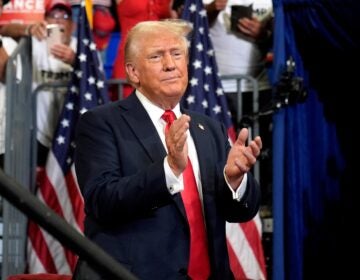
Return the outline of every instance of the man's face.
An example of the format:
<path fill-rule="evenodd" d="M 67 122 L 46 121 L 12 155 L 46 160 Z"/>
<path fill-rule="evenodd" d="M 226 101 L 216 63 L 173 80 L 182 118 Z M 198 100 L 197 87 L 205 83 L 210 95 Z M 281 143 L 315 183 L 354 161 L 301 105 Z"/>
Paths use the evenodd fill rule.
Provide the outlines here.
<path fill-rule="evenodd" d="M 186 47 L 175 35 L 164 32 L 160 32 L 154 36 L 142 39 L 138 46 L 138 56 L 135 58 L 130 71 L 134 75 L 130 75 L 130 78 L 139 83 L 138 89 L 153 102 L 162 107 L 166 107 L 170 104 L 174 104 L 178 103 L 185 91 L 188 83 L 188 75 L 187 66 L 188 60 L 186 51 Z"/>
<path fill-rule="evenodd" d="M 59 24 L 61 29 L 63 30 L 62 42 L 65 44 L 69 44 L 73 30 L 73 24 L 72 20 L 71 15 L 67 14 L 69 13 L 63 9 L 54 7 L 46 16 L 46 20 L 48 24 Z"/>

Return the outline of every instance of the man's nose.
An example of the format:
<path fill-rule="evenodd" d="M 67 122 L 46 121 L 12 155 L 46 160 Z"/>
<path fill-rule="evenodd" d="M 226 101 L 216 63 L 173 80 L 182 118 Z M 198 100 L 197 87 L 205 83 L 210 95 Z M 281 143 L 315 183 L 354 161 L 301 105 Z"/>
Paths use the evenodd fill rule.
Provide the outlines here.
<path fill-rule="evenodd" d="M 175 68 L 175 64 L 174 59 L 171 54 L 165 54 L 163 58 L 163 67 L 164 71 L 174 70 Z"/>

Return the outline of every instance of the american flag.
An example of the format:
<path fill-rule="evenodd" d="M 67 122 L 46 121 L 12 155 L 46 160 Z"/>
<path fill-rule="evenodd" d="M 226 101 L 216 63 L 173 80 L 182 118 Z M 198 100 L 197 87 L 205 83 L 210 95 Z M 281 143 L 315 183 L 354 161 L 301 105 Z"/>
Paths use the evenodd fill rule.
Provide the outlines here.
<path fill-rule="evenodd" d="M 99 58 L 89 25 L 84 2 L 82 2 L 79 17 L 77 36 L 78 41 L 75 65 L 66 95 L 62 112 L 60 116 L 46 164 L 44 172 L 38 175 L 38 182 L 37 197 L 78 230 L 83 233 L 84 203 L 77 182 L 74 167 L 74 151 L 75 147 L 74 136 L 76 124 L 80 115 L 91 108 L 108 101 L 107 92 L 105 88 L 104 76 L 100 68 Z M 64 247 L 52 236 L 33 222 L 29 222 L 28 231 L 29 236 L 28 243 L 28 267 L 29 273 L 47 273 L 72 275 L 77 258 L 70 250 Z"/>
<path fill-rule="evenodd" d="M 224 123 L 228 130 L 229 139 L 233 142 L 236 136 L 231 120 L 231 116 L 228 110 L 227 101 L 222 88 L 221 82 L 216 63 L 215 55 L 209 35 L 209 31 L 207 15 L 206 11 L 201 0 L 185 0 L 182 18 L 190 22 L 193 26 L 193 30 L 190 40 L 189 81 L 189 85 L 186 93 L 182 101 L 182 105 L 186 108 L 200 112 L 210 116 Z M 231 268 L 236 279 L 248 279 L 261 280 L 266 279 L 266 271 L 261 238 L 262 233 L 260 217 L 257 214 L 254 219 L 246 223 L 227 223 L 226 228 L 227 242 Z"/>

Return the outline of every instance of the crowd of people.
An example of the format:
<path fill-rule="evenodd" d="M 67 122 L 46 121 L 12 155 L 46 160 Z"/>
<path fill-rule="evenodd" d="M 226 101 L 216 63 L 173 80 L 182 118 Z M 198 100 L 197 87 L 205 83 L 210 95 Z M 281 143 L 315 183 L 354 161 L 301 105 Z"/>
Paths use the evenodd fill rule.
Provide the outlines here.
<path fill-rule="evenodd" d="M 229 80 L 223 81 L 223 86 L 238 134 L 236 142 L 230 147 L 224 127 L 209 118 L 181 110 L 179 103 L 188 85 L 188 55 L 186 37 L 191 27 L 183 21 L 162 21 L 162 19 L 181 19 L 184 4 L 182 0 L 118 0 L 96 2 L 94 7 L 93 36 L 99 52 L 115 51 L 107 48 L 112 32 L 120 32 L 121 38 L 113 63 L 112 79 L 128 79 L 129 84 L 124 87 L 123 100 L 118 101 L 117 89 L 109 88 L 110 104 L 84 115 L 79 124 L 77 143 L 76 171 L 85 202 L 86 215 L 85 234 L 118 260 L 142 278 L 171 279 L 199 273 L 191 264 L 192 256 L 203 258 L 192 252 L 193 232 L 190 224 L 190 236 L 184 229 L 187 209 L 184 196 L 180 195 L 187 185 L 184 174 L 191 161 L 200 198 L 203 221 L 207 232 L 206 261 L 198 279 L 232 279 L 226 252 L 225 221 L 242 222 L 250 219 L 259 211 L 260 197 L 260 187 L 250 172 L 264 146 L 268 147 L 269 121 L 263 124 L 264 141 L 258 136 L 248 143 L 249 131 L 237 122 L 237 81 Z M 260 92 L 260 105 L 269 101 L 271 90 L 265 60 L 272 43 L 272 0 L 203 0 L 208 17 L 211 37 L 220 75 L 244 75 L 256 79 Z M 69 81 L 73 67 L 77 44 L 75 27 L 79 2 L 64 0 L 45 0 L 44 21 L 25 24 L 10 23 L 0 27 L 0 154 L 4 154 L 5 97 L 4 71 L 7 59 L 16 46 L 17 41 L 24 36 L 31 36 L 32 44 L 33 90 L 42 83 Z M 37 94 L 37 119 L 38 165 L 43 166 L 63 104 L 66 91 L 44 89 Z M 245 99 L 241 111 L 247 114 L 255 113 L 248 109 L 254 88 L 245 78 L 240 86 Z M 60 27 L 61 40 L 49 47 L 47 37 L 51 23 Z M 249 15 L 234 19 L 233 11 L 238 5 L 251 11 Z M 172 110 L 175 115 L 170 124 L 162 119 L 162 112 Z M 95 132 L 109 130 L 106 138 L 91 139 Z M 80 280 L 87 266 L 81 260 L 77 269 Z M 211 147 L 212 157 L 203 157 L 207 152 L 198 147 Z M 140 139 L 157 139 L 153 144 Z M 114 242 L 120 246 L 122 250 L 114 249 Z"/>

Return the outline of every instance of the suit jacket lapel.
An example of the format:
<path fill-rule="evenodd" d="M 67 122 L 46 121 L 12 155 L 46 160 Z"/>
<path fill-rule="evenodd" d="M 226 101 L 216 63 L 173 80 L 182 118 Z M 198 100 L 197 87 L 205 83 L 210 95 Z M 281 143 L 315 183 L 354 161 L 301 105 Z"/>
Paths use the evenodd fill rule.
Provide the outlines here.
<path fill-rule="evenodd" d="M 156 130 L 151 120 L 146 111 L 134 93 L 133 93 L 122 103 L 119 105 L 128 112 L 123 114 L 124 117 L 133 131 L 136 137 L 143 147 L 145 151 L 154 162 L 162 159 L 166 155 L 166 151 Z"/>
<path fill-rule="evenodd" d="M 201 121 L 197 116 L 192 114 L 189 111 L 185 110 L 185 113 L 191 116 L 190 131 L 196 148 L 198 159 L 200 171 L 203 193 L 207 191 L 211 191 L 211 188 L 215 185 L 209 181 L 213 176 L 206 176 L 209 169 L 207 165 L 211 163 L 207 157 L 207 154 L 212 151 L 209 151 L 209 142 L 208 142 L 210 130 L 206 126 L 206 124 Z"/>

